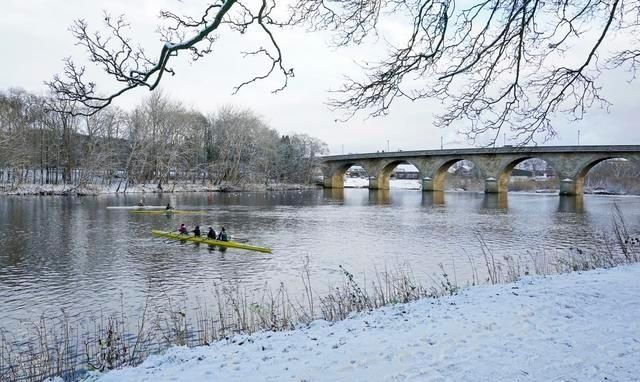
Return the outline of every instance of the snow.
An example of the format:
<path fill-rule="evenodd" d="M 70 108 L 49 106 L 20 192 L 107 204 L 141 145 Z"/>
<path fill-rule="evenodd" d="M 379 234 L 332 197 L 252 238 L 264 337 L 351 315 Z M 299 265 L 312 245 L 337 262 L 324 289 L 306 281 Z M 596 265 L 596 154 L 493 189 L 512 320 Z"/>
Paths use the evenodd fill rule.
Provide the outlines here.
<path fill-rule="evenodd" d="M 251 336 L 240 336 L 205 347 L 191 348 L 176 347 L 159 356 L 152 356 L 139 366 L 90 376 L 89 381 L 202 381 L 207 380 L 242 381 L 564 381 L 640 381 L 640 264 L 612 269 L 545 277 L 530 277 L 513 284 L 467 288 L 456 296 L 437 299 L 428 299 L 357 315 L 338 323 L 318 321 L 296 331 L 275 333 L 267 332 Z"/>
<path fill-rule="evenodd" d="M 414 179 L 391 179 L 389 184 L 391 189 L 420 189 L 421 187 L 420 180 Z M 368 188 L 369 184 L 369 180 L 366 178 L 355 178 L 345 177 L 344 182 L 344 188 Z"/>
<path fill-rule="evenodd" d="M 284 184 L 274 183 L 267 186 L 263 184 L 245 184 L 240 186 L 201 184 L 200 182 L 193 183 L 189 182 L 173 182 L 164 185 L 162 190 L 157 189 L 157 184 L 141 184 L 130 186 L 126 188 L 126 193 L 154 193 L 163 192 L 167 193 L 180 192 L 207 192 L 230 191 L 263 191 L 267 190 L 272 191 L 298 190 L 312 189 L 316 187 L 312 185 L 296 184 Z M 6 194 L 11 195 L 91 195 L 124 193 L 125 188 L 122 184 L 119 189 L 117 182 L 110 185 L 89 185 L 81 187 L 70 185 L 47 185 L 25 184 L 15 188 L 0 185 L 0 195 Z"/>
<path fill-rule="evenodd" d="M 420 180 L 416 179 L 392 179 L 394 180 L 390 180 L 390 188 L 393 189 L 421 189 L 421 184 Z"/>
<path fill-rule="evenodd" d="M 344 187 L 347 188 L 368 188 L 369 184 L 369 180 L 366 178 L 355 178 L 345 177 L 344 180 Z"/>
<path fill-rule="evenodd" d="M 122 184 L 118 190 L 118 182 L 111 185 L 90 185 L 79 187 L 71 185 L 49 185 L 27 184 L 21 185 L 13 189 L 6 187 L 0 187 L 0 194 L 21 195 L 62 195 L 66 194 L 79 195 L 113 194 L 117 191 L 122 194 L 126 187 Z M 186 183 L 182 183 L 174 184 L 172 183 L 164 186 L 164 192 L 183 192 L 206 191 L 218 191 L 216 187 L 206 185 Z M 139 185 L 131 186 L 126 189 L 126 193 L 158 193 L 157 184 L 141 184 Z"/>

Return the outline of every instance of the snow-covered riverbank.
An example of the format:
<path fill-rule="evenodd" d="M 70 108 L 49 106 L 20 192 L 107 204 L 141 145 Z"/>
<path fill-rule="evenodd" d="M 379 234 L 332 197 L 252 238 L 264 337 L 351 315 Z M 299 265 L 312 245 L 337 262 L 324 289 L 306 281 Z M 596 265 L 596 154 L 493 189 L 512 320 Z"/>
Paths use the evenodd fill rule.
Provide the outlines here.
<path fill-rule="evenodd" d="M 161 190 L 154 184 L 141 184 L 130 186 L 125 189 L 124 185 L 119 185 L 115 183 L 111 185 L 89 185 L 80 187 L 71 185 L 47 185 L 27 184 L 12 188 L 8 186 L 0 186 L 0 195 L 92 195 L 125 193 L 130 194 L 149 193 L 200 192 L 246 192 L 302 190 L 314 189 L 321 186 L 316 185 L 273 183 L 268 185 L 262 184 L 245 184 L 241 186 L 204 184 L 200 183 L 178 182 L 165 184 Z M 389 183 L 392 189 L 421 189 L 419 180 L 394 180 Z M 368 179 L 354 178 L 345 178 L 345 188 L 368 188 Z"/>
<path fill-rule="evenodd" d="M 241 186 L 217 185 L 185 182 L 183 183 L 175 183 L 165 184 L 162 189 L 158 189 L 157 184 L 143 184 L 131 186 L 125 189 L 122 184 L 119 188 L 117 184 L 109 185 L 90 185 L 81 187 L 70 185 L 40 185 L 28 184 L 13 188 L 5 187 L 0 187 L 0 195 L 92 195 L 124 193 L 130 194 L 139 193 L 155 193 L 194 192 L 241 192 L 248 191 L 252 192 L 265 191 L 275 191 L 298 190 L 314 189 L 319 186 L 314 185 L 292 184 L 272 184 L 268 185 L 260 184 L 246 184 Z"/>
<path fill-rule="evenodd" d="M 420 180 L 416 179 L 391 179 L 389 183 L 391 189 L 420 189 L 421 185 Z M 347 177 L 344 181 L 344 188 L 369 188 L 369 180 L 366 178 L 353 178 Z"/>
<path fill-rule="evenodd" d="M 206 347 L 171 349 L 161 356 L 153 356 L 139 366 L 90 377 L 91 381 L 285 381 L 400 381 L 636 381 L 640 378 L 640 264 L 611 269 L 546 277 L 531 277 L 514 284 L 474 287 L 452 297 L 422 300 L 412 304 L 392 306 L 336 323 L 316 321 L 306 328 L 290 332 L 263 333 L 249 337 L 241 336 Z"/>

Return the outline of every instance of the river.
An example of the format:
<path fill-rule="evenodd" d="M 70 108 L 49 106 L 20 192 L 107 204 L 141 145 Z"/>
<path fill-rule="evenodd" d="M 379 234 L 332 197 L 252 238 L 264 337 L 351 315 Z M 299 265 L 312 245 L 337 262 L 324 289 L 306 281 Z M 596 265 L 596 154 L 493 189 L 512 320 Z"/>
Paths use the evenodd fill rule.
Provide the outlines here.
<path fill-rule="evenodd" d="M 614 202 L 619 204 L 631 229 L 640 229 L 640 197 L 586 196 L 582 199 L 552 195 L 510 193 L 508 197 L 466 192 L 426 193 L 413 190 L 370 191 L 366 189 L 347 189 L 294 192 L 240 193 L 197 193 L 146 195 L 146 204 L 165 205 L 168 201 L 182 209 L 202 210 L 205 214 L 173 216 L 134 214 L 125 209 L 107 209 L 108 206 L 130 206 L 136 204 L 140 195 L 106 195 L 94 197 L 3 196 L 0 202 L 0 327 L 10 330 L 25 322 L 37 320 L 42 314 L 82 316 L 124 309 L 128 315 L 139 311 L 147 297 L 163 294 L 186 296 L 188 300 L 207 301 L 216 280 L 238 280 L 250 290 L 284 282 L 291 291 L 300 291 L 304 259 L 308 257 L 314 289 L 320 292 L 340 278 L 339 264 L 358 276 L 406 262 L 420 279 L 438 272 L 438 264 L 443 263 L 461 285 L 471 277 L 470 258 L 480 267 L 484 262 L 478 239 L 480 234 L 495 255 L 529 256 L 551 251 L 566 251 L 571 247 L 588 248 L 598 245 L 601 235 L 611 230 L 611 210 Z M 176 230 L 180 224 L 224 227 L 237 239 L 274 249 L 272 254 L 229 249 L 223 251 L 151 237 L 151 229 Z"/>

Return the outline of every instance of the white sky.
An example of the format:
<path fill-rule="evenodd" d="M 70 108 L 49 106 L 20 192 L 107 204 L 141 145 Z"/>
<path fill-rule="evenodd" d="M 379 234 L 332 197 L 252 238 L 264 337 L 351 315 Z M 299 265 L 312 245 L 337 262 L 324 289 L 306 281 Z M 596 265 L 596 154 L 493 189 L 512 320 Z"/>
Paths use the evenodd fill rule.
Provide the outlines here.
<path fill-rule="evenodd" d="M 468 147 L 468 143 L 452 129 L 440 129 L 433 126 L 433 116 L 441 106 L 435 102 L 397 102 L 388 117 L 368 118 L 362 113 L 346 123 L 334 122 L 342 115 L 329 109 L 325 103 L 329 97 L 329 90 L 338 88 L 344 75 L 357 73 L 357 65 L 367 58 L 373 60 L 382 58 L 385 48 L 382 42 L 371 43 L 363 47 L 337 50 L 327 47 L 328 35 L 275 30 L 284 53 L 285 65 L 293 67 L 296 75 L 286 90 L 276 95 L 270 93 L 278 84 L 270 80 L 248 87 L 232 96 L 233 87 L 260 70 L 259 63 L 243 58 L 240 52 L 267 44 L 250 34 L 240 38 L 236 35 L 222 36 L 212 54 L 193 64 L 187 55 L 178 56 L 171 65 L 177 72 L 176 77 L 164 77 L 162 89 L 171 98 L 206 113 L 230 104 L 252 109 L 282 134 L 305 133 L 319 138 L 328 143 L 331 153 L 368 152 L 387 149 L 387 140 L 391 150 L 439 149 L 442 135 L 445 148 Z M 3 0 L 0 9 L 0 35 L 2 39 L 2 59 L 0 63 L 0 89 L 19 87 L 37 93 L 45 92 L 44 82 L 63 69 L 62 58 L 72 55 L 77 62 L 88 65 L 86 53 L 76 46 L 68 30 L 74 19 L 85 18 L 93 29 L 101 27 L 102 11 L 106 10 L 114 16 L 125 14 L 132 27 L 131 36 L 144 47 L 149 55 L 155 57 L 161 46 L 155 33 L 160 9 L 172 10 L 182 14 L 198 15 L 206 2 L 170 0 L 84 0 Z M 560 136 L 548 145 L 576 144 L 579 128 L 581 144 L 640 144 L 640 131 L 635 124 L 640 118 L 640 82 L 629 83 L 630 76 L 627 72 L 606 73 L 602 78 L 603 93 L 614 103 L 609 113 L 599 109 L 592 110 L 583 121 L 569 124 L 558 120 Z M 134 107 L 149 91 L 139 89 L 119 100 L 117 104 L 125 109 Z M 385 30 L 396 40 L 400 29 L 390 23 Z M 108 82 L 98 80 L 99 89 L 108 90 Z"/>

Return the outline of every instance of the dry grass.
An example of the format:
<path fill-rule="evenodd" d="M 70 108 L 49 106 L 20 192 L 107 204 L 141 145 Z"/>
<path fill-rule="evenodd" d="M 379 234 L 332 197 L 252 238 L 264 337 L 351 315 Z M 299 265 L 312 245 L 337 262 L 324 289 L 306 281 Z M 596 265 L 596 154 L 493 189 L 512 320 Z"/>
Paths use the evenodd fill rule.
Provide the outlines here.
<path fill-rule="evenodd" d="M 304 293 L 300 301 L 291 299 L 286 287 L 282 284 L 274 290 L 266 286 L 258 293 L 250 292 L 239 283 L 214 283 L 213 304 L 198 302 L 195 309 L 188 309 L 186 297 L 177 302 L 166 293 L 160 303 L 147 300 L 140 316 L 134 319 L 124 315 L 124 307 L 120 313 L 76 320 L 64 315 L 54 318 L 43 317 L 28 330 L 23 339 L 2 331 L 0 339 L 0 381 L 38 381 L 59 375 L 66 380 L 77 380 L 90 370 L 104 371 L 141 363 L 150 354 L 160 352 L 171 346 L 192 346 L 207 345 L 218 340 L 232 340 L 235 334 L 250 334 L 260 331 L 286 331 L 316 319 L 335 321 L 344 319 L 354 312 L 369 311 L 389 304 L 409 302 L 422 298 L 456 293 L 457 287 L 448 278 L 442 266 L 442 275 L 433 279 L 436 283 L 428 288 L 420 284 L 409 268 L 398 267 L 375 274 L 373 282 L 360 285 L 350 272 L 340 266 L 343 273 L 342 281 L 325 295 L 317 299 L 313 295 L 308 258 L 302 273 Z"/>
<path fill-rule="evenodd" d="M 545 251 L 538 253 L 528 253 L 526 257 L 505 256 L 501 259 L 497 259 L 491 249 L 486 243 L 480 233 L 475 233 L 481 248 L 488 277 L 486 281 L 491 284 L 512 282 L 530 274 L 545 275 L 591 270 L 599 268 L 609 268 L 625 264 L 640 262 L 640 235 L 632 235 L 628 230 L 623 213 L 615 202 L 611 214 L 613 235 L 602 238 L 602 245 L 598 245 L 595 249 L 584 249 L 577 247 L 570 247 L 568 251 Z"/>

